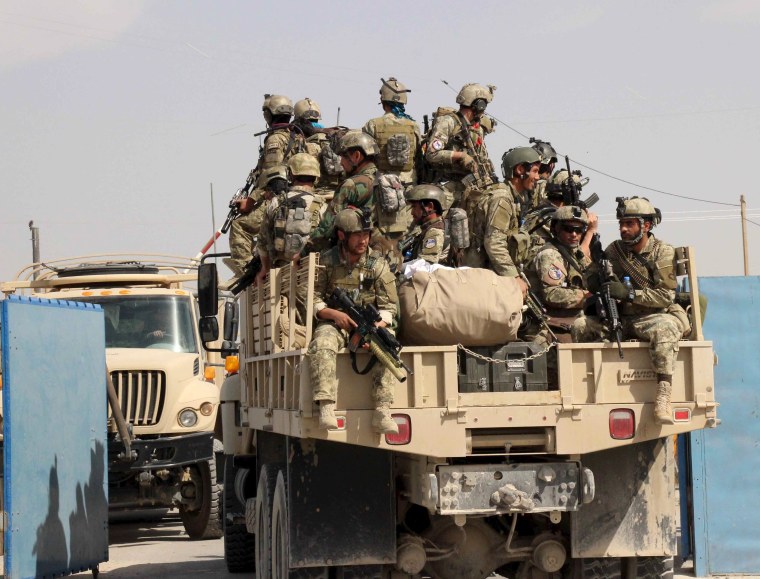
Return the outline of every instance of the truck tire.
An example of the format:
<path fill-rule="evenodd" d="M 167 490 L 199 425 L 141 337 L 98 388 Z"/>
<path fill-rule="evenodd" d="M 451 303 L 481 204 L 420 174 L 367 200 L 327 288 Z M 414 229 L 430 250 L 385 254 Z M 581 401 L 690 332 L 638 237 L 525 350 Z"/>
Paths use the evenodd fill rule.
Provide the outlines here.
<path fill-rule="evenodd" d="M 190 470 L 191 477 L 196 486 L 196 491 L 201 493 L 201 505 L 198 510 L 190 511 L 180 508 L 180 515 L 184 528 L 191 540 L 219 539 L 223 533 L 221 511 L 221 487 L 217 484 L 216 467 L 216 461 L 212 458 L 211 460 L 191 465 Z"/>
<path fill-rule="evenodd" d="M 621 563 L 619 558 L 588 558 L 584 559 L 573 559 L 573 568 L 572 579 L 621 579 Z"/>
<path fill-rule="evenodd" d="M 256 495 L 255 543 L 255 561 L 256 577 L 272 577 L 272 517 L 273 501 L 279 468 L 272 464 L 264 464 L 261 469 Z"/>
<path fill-rule="evenodd" d="M 290 579 L 289 554 L 289 537 L 288 518 L 287 489 L 284 472 L 280 471 L 277 476 L 272 506 L 272 525 L 271 529 L 272 547 L 272 579 Z"/>
<path fill-rule="evenodd" d="M 629 579 L 673 579 L 674 575 L 674 561 L 673 557 L 637 557 L 631 561 L 632 566 L 628 574 Z"/>
<path fill-rule="evenodd" d="M 223 539 L 225 560 L 227 568 L 230 573 L 237 573 L 255 571 L 255 536 L 247 531 L 245 523 L 233 523 L 234 518 L 244 517 L 245 508 L 238 500 L 235 494 L 234 485 L 237 470 L 233 464 L 232 456 L 225 457 L 224 476 L 225 483 L 223 489 L 223 522 L 224 534 Z"/>

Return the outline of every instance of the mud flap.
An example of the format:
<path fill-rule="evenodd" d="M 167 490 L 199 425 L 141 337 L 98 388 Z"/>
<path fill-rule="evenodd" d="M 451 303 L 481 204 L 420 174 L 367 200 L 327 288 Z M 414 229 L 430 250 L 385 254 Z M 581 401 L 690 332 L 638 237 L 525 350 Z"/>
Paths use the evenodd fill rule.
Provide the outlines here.
<path fill-rule="evenodd" d="M 290 534 L 290 567 L 310 567 L 326 565 L 362 565 L 391 563 L 395 561 L 396 535 L 395 511 L 391 453 L 387 451 L 318 440 L 289 438 L 288 443 L 288 511 Z"/>
<path fill-rule="evenodd" d="M 594 472 L 596 487 L 595 500 L 571 514 L 572 530 L 572 554 L 573 558 L 643 556 L 669 556 L 675 553 L 676 539 L 675 466 L 673 441 L 671 437 L 589 454 L 581 457 L 582 463 Z"/>

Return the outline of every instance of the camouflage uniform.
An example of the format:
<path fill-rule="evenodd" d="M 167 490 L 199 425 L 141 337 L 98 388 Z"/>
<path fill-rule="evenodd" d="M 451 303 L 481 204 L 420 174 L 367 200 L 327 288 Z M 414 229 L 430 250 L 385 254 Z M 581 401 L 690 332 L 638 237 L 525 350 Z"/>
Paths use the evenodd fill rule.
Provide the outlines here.
<path fill-rule="evenodd" d="M 605 254 L 612 264 L 614 273 L 620 279 L 628 275 L 635 290 L 634 302 L 622 302 L 620 309 L 624 338 L 649 341 L 652 364 L 656 374 L 672 375 L 675 367 L 675 361 L 682 329 L 676 318 L 667 312 L 667 308 L 674 303 L 676 283 L 674 268 L 674 248 L 650 235 L 647 244 L 640 254 L 646 264 L 636 260 L 621 241 L 617 240 L 607 247 Z M 603 323 L 597 317 L 581 317 L 573 324 L 572 333 L 574 342 L 594 341 L 606 337 Z M 595 270 L 597 266 L 592 266 L 591 271 Z"/>
<path fill-rule="evenodd" d="M 452 161 L 452 152 L 466 152 L 477 162 L 481 169 L 475 172 L 476 184 L 478 189 L 484 189 L 493 183 L 493 167 L 486 148 L 483 129 L 478 123 L 469 123 L 470 140 L 465 138 L 463 128 L 463 118 L 453 109 L 439 108 L 436 115 L 427 143 L 425 158 L 435 171 L 434 181 L 451 181 L 447 186 L 453 197 L 448 205 L 458 205 L 466 187 L 461 181 L 471 173 L 460 165 Z M 467 144 L 471 140 L 474 150 Z"/>
<path fill-rule="evenodd" d="M 378 169 L 384 173 L 392 173 L 397 174 L 404 185 L 411 185 L 417 183 L 417 177 L 415 164 L 417 153 L 420 149 L 421 141 L 420 128 L 416 122 L 410 119 L 397 117 L 391 112 L 387 112 L 381 117 L 369 120 L 361 129 L 376 140 L 381 152 L 378 158 Z M 391 166 L 386 160 L 385 150 L 389 137 L 397 134 L 404 135 L 409 143 L 410 147 L 408 164 L 401 168 Z"/>
<path fill-rule="evenodd" d="M 337 214 L 349 206 L 360 208 L 367 207 L 374 211 L 375 199 L 373 185 L 377 168 L 374 163 L 369 162 L 356 174 L 349 177 L 340 185 L 317 227 L 312 231 L 311 242 L 316 249 L 328 246 L 334 234 L 334 221 Z"/>
<path fill-rule="evenodd" d="M 442 217 L 438 217 L 430 221 L 426 222 L 421 225 L 421 231 L 415 239 L 412 249 L 411 260 L 422 259 L 433 264 L 443 262 L 446 258 L 448 253 L 448 249 L 445 245 L 445 236 L 444 223 Z"/>
<path fill-rule="evenodd" d="M 266 203 L 263 203 L 253 211 L 247 214 L 241 216 L 232 222 L 229 233 L 229 242 L 231 257 L 230 265 L 233 266 L 235 276 L 241 275 L 245 267 L 252 258 L 255 245 L 266 210 Z M 250 195 L 253 197 L 258 197 L 263 194 L 261 190 L 257 190 Z"/>
<path fill-rule="evenodd" d="M 394 276 L 390 271 L 387 263 L 379 253 L 369 251 L 350 269 L 341 252 L 341 245 L 321 253 L 320 268 L 314 290 L 314 314 L 327 307 L 326 300 L 334 288 L 338 287 L 348 290 L 357 305 L 373 304 L 378 310 L 383 321 L 391 327 L 397 314 L 398 298 Z M 331 323 L 319 319 L 308 352 L 310 363 L 310 373 L 315 401 L 336 401 L 337 391 L 336 368 L 336 357 L 339 350 L 346 347 L 348 334 Z M 378 363 L 373 369 L 373 396 L 376 403 L 392 404 L 396 379 L 386 367 Z"/>
<path fill-rule="evenodd" d="M 287 247 L 285 223 L 279 224 L 282 203 L 295 209 L 295 203 L 304 205 L 304 212 L 310 215 L 309 221 L 311 230 L 317 225 L 320 219 L 320 210 L 323 204 L 322 199 L 310 188 L 295 186 L 289 190 L 287 194 L 273 199 L 266 206 L 265 216 L 261 224 L 257 247 L 257 251 L 262 257 L 269 256 L 272 268 L 280 267 L 289 264 L 293 256 L 302 249 L 302 245 L 298 247 Z M 302 234 L 305 243 L 308 234 Z"/>
<path fill-rule="evenodd" d="M 465 208 L 470 218 L 470 247 L 465 250 L 463 266 L 490 268 L 500 276 L 515 277 L 519 274 L 510 254 L 508 245 L 510 236 L 517 232 L 519 225 L 520 207 L 518 194 L 511 183 L 493 185 L 483 192 L 471 192 L 465 202 Z"/>

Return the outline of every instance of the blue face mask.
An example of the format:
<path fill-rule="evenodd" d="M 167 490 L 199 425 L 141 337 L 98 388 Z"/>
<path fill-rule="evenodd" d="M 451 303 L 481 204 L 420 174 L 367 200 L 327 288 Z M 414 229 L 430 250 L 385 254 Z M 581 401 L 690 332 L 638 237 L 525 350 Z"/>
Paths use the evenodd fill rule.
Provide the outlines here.
<path fill-rule="evenodd" d="M 405 106 L 400 103 L 393 103 L 390 108 L 392 113 L 398 118 L 405 118 L 410 120 L 414 120 L 412 117 L 405 113 Z"/>
<path fill-rule="evenodd" d="M 317 121 L 311 121 L 311 125 L 315 128 L 319 129 L 324 128 L 322 124 L 321 124 Z"/>

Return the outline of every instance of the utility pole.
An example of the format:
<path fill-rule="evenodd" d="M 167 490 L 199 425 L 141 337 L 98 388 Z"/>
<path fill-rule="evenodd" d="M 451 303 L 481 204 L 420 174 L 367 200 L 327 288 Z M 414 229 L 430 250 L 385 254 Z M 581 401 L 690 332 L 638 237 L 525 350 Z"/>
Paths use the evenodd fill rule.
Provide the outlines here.
<path fill-rule="evenodd" d="M 39 228 L 34 226 L 33 220 L 30 220 L 28 225 L 31 232 L 32 238 L 32 243 L 33 263 L 36 264 L 40 262 L 39 234 Z M 38 274 L 38 269 L 34 267 L 33 272 L 33 280 L 37 280 Z"/>
<path fill-rule="evenodd" d="M 741 220 L 742 230 L 743 250 L 744 268 L 744 275 L 748 276 L 749 274 L 748 241 L 747 236 L 746 211 L 746 201 L 744 195 L 740 195 L 740 200 Z"/>
<path fill-rule="evenodd" d="M 216 234 L 215 219 L 214 202 L 213 183 L 210 183 L 210 197 L 211 207 L 212 229 L 212 233 L 214 241 L 213 240 L 214 253 L 217 253 L 216 238 L 217 238 Z"/>

